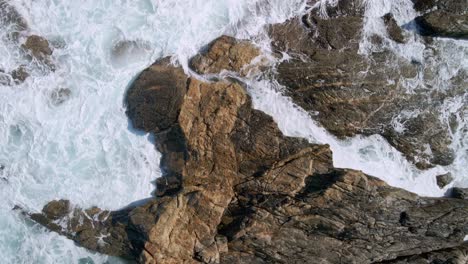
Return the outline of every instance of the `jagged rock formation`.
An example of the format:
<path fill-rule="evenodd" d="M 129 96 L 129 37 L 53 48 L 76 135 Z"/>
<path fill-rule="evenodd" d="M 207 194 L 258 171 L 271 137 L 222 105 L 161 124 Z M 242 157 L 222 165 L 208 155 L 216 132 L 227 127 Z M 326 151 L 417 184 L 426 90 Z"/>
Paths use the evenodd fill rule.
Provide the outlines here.
<path fill-rule="evenodd" d="M 425 36 L 444 37 L 466 39 L 468 39 L 468 2 L 465 0 L 458 1 L 444 0 L 413 0 L 416 9 L 424 14 L 416 18 L 416 22 L 420 28 L 420 33 Z"/>
<path fill-rule="evenodd" d="M 450 250 L 461 245 L 467 232 L 468 200 L 423 198 L 409 192 L 389 186 L 380 180 L 357 171 L 337 169 L 333 168 L 332 153 L 327 145 L 313 145 L 303 139 L 284 137 L 271 117 L 254 109 L 241 81 L 236 79 L 219 80 L 215 82 L 203 82 L 186 75 L 180 67 L 172 66 L 167 58 L 155 63 L 140 75 L 127 93 L 128 114 L 135 127 L 154 134 L 157 148 L 164 155 L 161 164 L 165 175 L 158 180 L 156 197 L 121 210 L 110 212 L 95 208 L 84 210 L 72 207 L 68 201 L 54 201 L 46 205 L 41 213 L 22 212 L 51 230 L 73 239 L 79 245 L 98 252 L 135 259 L 142 263 L 366 263 L 394 260 L 420 254 L 436 254 L 438 250 Z"/>
<path fill-rule="evenodd" d="M 379 35 L 371 36 L 370 40 L 374 47 L 367 56 L 359 52 L 362 35 L 364 6 L 358 1 L 343 1 L 334 6 L 326 6 L 328 17 L 324 18 L 316 8 L 302 17 L 298 17 L 284 23 L 271 26 L 269 31 L 273 40 L 272 44 L 277 52 L 287 52 L 292 58 L 277 65 L 277 79 L 286 89 L 286 93 L 300 106 L 307 111 L 329 131 L 340 138 L 361 134 L 365 135 L 380 134 L 391 144 L 422 169 L 438 165 L 448 165 L 453 162 L 454 153 L 450 146 L 453 140 L 451 129 L 458 127 L 454 116 L 452 121 L 442 120 L 438 117 L 444 102 L 465 93 L 464 85 L 454 78 L 450 89 L 433 92 L 428 91 L 432 84 L 437 85 L 431 63 L 411 61 L 399 57 L 387 48 L 388 42 L 400 43 L 405 41 L 405 34 L 390 15 L 385 15 L 382 19 L 387 28 L 389 39 L 382 39 Z M 420 79 L 419 84 L 408 93 L 405 82 Z M 428 43 L 427 53 L 431 56 L 437 56 L 432 47 Z M 464 78 L 465 74 L 462 69 L 459 73 L 459 78 Z"/>
<path fill-rule="evenodd" d="M 209 44 L 207 49 L 194 57 L 190 62 L 191 67 L 197 74 L 217 74 L 223 71 L 229 71 L 238 73 L 244 76 L 253 70 L 258 70 L 258 67 L 262 65 L 261 59 L 254 64 L 254 60 L 261 55 L 259 47 L 253 46 L 251 42 L 244 40 L 240 40 L 227 36 L 222 36 Z"/>
<path fill-rule="evenodd" d="M 458 247 L 446 250 L 436 251 L 424 254 L 405 257 L 392 261 L 383 262 L 380 264 L 427 264 L 425 263 L 436 264 L 440 263 L 443 264 L 461 264 L 468 263 L 468 243 L 464 243 L 464 244 Z"/>

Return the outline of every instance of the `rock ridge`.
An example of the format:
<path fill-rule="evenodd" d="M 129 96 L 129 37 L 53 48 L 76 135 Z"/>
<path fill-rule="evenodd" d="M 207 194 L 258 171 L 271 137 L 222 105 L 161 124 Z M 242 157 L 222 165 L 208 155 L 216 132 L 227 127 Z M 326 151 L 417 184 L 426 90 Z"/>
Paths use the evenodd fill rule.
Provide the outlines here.
<path fill-rule="evenodd" d="M 141 263 L 375 263 L 381 261 L 399 261 L 410 256 L 430 255 L 445 250 L 457 252 L 467 234 L 468 200 L 446 198 L 424 198 L 403 190 L 389 186 L 382 181 L 358 171 L 334 168 L 330 146 L 310 144 L 305 139 L 285 137 L 270 116 L 252 108 L 252 102 L 240 79 L 223 79 L 211 82 L 201 81 L 184 73 L 181 67 L 171 65 L 169 57 L 158 61 L 141 73 L 126 94 L 127 113 L 134 127 L 154 134 L 157 148 L 163 155 L 161 162 L 164 174 L 157 182 L 155 197 L 121 210 L 109 211 L 97 208 L 83 209 L 73 207 L 69 201 L 62 200 L 49 202 L 40 213 L 32 213 L 22 210 L 23 214 L 49 229 L 74 240 L 78 245 L 94 251 L 135 260 Z"/>

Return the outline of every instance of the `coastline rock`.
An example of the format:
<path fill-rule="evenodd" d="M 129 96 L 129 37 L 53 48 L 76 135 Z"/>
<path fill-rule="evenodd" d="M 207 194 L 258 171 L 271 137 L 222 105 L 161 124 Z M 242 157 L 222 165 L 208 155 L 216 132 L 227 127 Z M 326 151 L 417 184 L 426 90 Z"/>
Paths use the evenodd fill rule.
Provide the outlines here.
<path fill-rule="evenodd" d="M 436 251 L 425 254 L 410 256 L 398 259 L 398 260 L 381 263 L 378 264 L 385 264 L 383 263 L 390 264 L 439 264 L 437 263 L 446 264 L 459 264 L 468 263 L 468 243 L 464 243 L 464 244 L 458 247 L 452 249 Z"/>
<path fill-rule="evenodd" d="M 424 36 L 443 37 L 461 39 L 468 39 L 468 1 L 462 1 L 434 0 L 429 1 L 425 0 L 413 0 L 416 10 L 423 12 L 423 14 L 415 19 L 416 24 L 419 26 L 420 34 Z"/>
<path fill-rule="evenodd" d="M 310 144 L 305 139 L 285 137 L 270 116 L 252 108 L 252 102 L 239 80 L 222 80 L 215 82 L 205 82 L 186 76 L 180 67 L 172 66 L 167 58 L 157 62 L 139 76 L 127 93 L 128 114 L 135 127 L 154 134 L 158 148 L 163 154 L 161 164 L 165 175 L 158 180 L 158 196 L 148 200 L 142 204 L 111 212 L 95 208 L 84 210 L 71 207 L 67 201 L 54 201 L 45 206 L 42 213 L 23 213 L 49 229 L 73 239 L 77 244 L 94 251 L 136 260 L 140 263 L 302 263 L 313 259 L 324 263 L 368 263 L 391 260 L 410 255 L 427 254 L 437 250 L 454 248 L 461 245 L 467 232 L 468 200 L 442 198 L 423 198 L 409 192 L 389 186 L 382 181 L 357 171 L 333 168 L 332 154 L 328 146 Z"/>
<path fill-rule="evenodd" d="M 240 40 L 227 36 L 221 36 L 208 45 L 207 50 L 193 57 L 190 62 L 190 66 L 197 74 L 217 74 L 224 70 L 227 71 L 236 72 L 242 75 L 246 75 L 251 70 L 257 66 L 255 65 L 250 65 L 260 54 L 260 49 L 248 41 Z"/>
<path fill-rule="evenodd" d="M 169 67 L 170 62 L 170 58 L 165 58 L 143 71 L 132 85 L 131 89 L 129 89 L 126 96 L 127 114 L 132 123 L 134 128 L 148 132 L 157 133 L 167 130 L 176 123 L 184 97 L 186 93 L 188 78 L 181 67 Z"/>
<path fill-rule="evenodd" d="M 329 131 L 340 138 L 350 137 L 359 134 L 368 135 L 379 134 L 421 169 L 425 169 L 438 165 L 448 165 L 452 163 L 455 156 L 450 146 L 453 140 L 449 126 L 438 118 L 438 112 L 443 111 L 441 103 L 463 93 L 463 85 L 454 85 L 453 90 L 429 94 L 432 100 L 427 100 L 427 87 L 419 86 L 408 92 L 404 84 L 421 76 L 424 80 L 435 77 L 422 72 L 428 71 L 421 64 L 398 57 L 383 46 L 377 48 L 366 55 L 359 52 L 359 44 L 362 38 L 363 17 L 361 12 L 352 11 L 348 14 L 342 11 L 333 13 L 324 19 L 320 14 L 320 10 L 314 9 L 304 16 L 292 19 L 281 24 L 271 25 L 269 32 L 274 50 L 279 53 L 287 52 L 292 58 L 277 64 L 276 77 L 279 83 L 285 87 L 285 94 L 291 97 L 295 103 L 307 111 Z M 401 42 L 404 37 L 391 17 L 387 15 L 381 19 L 387 22 L 388 33 L 394 41 Z"/>
<path fill-rule="evenodd" d="M 451 173 L 447 173 L 445 174 L 436 176 L 437 185 L 441 188 L 443 188 L 447 185 L 451 183 L 453 180 L 452 174 Z"/>

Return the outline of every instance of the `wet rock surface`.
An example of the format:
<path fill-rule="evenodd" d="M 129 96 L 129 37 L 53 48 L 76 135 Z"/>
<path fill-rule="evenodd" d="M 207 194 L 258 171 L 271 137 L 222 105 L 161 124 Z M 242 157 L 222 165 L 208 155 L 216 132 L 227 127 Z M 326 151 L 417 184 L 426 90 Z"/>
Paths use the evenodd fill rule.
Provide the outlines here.
<path fill-rule="evenodd" d="M 158 179 L 156 197 L 118 211 L 105 211 L 95 207 L 85 210 L 72 207 L 68 201 L 54 201 L 46 205 L 41 213 L 22 212 L 49 229 L 73 239 L 77 244 L 91 250 L 136 260 L 141 263 L 369 263 L 398 260 L 415 255 L 433 255 L 442 250 L 459 250 L 467 233 L 468 200 L 446 198 L 424 198 L 403 190 L 389 186 L 380 180 L 357 171 L 334 168 L 329 146 L 309 144 L 305 139 L 284 137 L 270 116 L 252 108 L 252 103 L 240 80 L 232 79 L 204 82 L 185 75 L 181 68 L 170 64 L 167 58 L 157 62 L 142 73 L 131 86 L 126 97 L 128 114 L 135 127 L 154 134 L 157 148 L 164 154 L 160 163 L 165 175 Z"/>
<path fill-rule="evenodd" d="M 276 69 L 278 82 L 285 87 L 285 94 L 291 97 L 293 101 L 307 111 L 329 131 L 340 138 L 350 137 L 359 134 L 368 135 L 379 134 L 420 168 L 424 169 L 438 165 L 450 165 L 454 159 L 454 153 L 450 146 L 453 139 L 448 122 L 439 118 L 443 103 L 451 98 L 462 96 L 465 92 L 462 84 L 454 79 L 453 89 L 428 93 L 428 87 L 431 87 L 435 75 L 431 72 L 429 63 L 409 61 L 394 54 L 388 47 L 389 43 L 400 43 L 405 41 L 405 35 L 392 16 L 387 14 L 381 18 L 386 27 L 389 38 L 383 40 L 381 36 L 369 36 L 374 46 L 367 54 L 360 53 L 360 43 L 364 36 L 362 32 L 364 6 L 355 4 L 350 8 L 345 8 L 351 1 L 339 1 L 337 6 L 327 6 L 328 17 L 324 18 L 320 10 L 314 9 L 304 16 L 292 19 L 281 24 L 272 25 L 269 30 L 273 48 L 278 52 L 287 52 L 291 58 L 278 64 Z M 406 87 L 406 83 L 419 79 L 418 85 L 409 92 Z M 428 44 L 427 53 L 435 57 L 434 48 Z M 465 73 L 459 72 L 462 79 Z"/>
<path fill-rule="evenodd" d="M 466 39 L 468 39 L 468 2 L 464 0 L 459 1 L 439 0 L 412 0 L 415 4 L 415 9 L 423 13 L 421 16 L 417 17 L 415 21 L 420 28 L 420 33 L 425 36 L 444 37 Z"/>
<path fill-rule="evenodd" d="M 32 35 L 27 38 L 25 43 L 22 45 L 23 49 L 29 53 L 32 57 L 37 59 L 41 61 L 43 61 L 47 60 L 52 53 L 53 52 L 49 44 L 48 40 L 40 36 L 36 35 Z"/>
<path fill-rule="evenodd" d="M 444 188 L 445 186 L 449 184 L 453 181 L 453 177 L 451 173 L 445 173 L 447 174 L 439 175 L 436 178 L 437 184 L 440 188 Z"/>
<path fill-rule="evenodd" d="M 381 264 L 387 263 L 392 264 L 439 264 L 437 263 L 446 264 L 459 264 L 468 263 L 468 243 L 467 243 L 455 248 L 444 250 L 436 251 L 424 254 L 405 257 L 393 261 L 381 262 Z"/>
<path fill-rule="evenodd" d="M 468 200 L 468 188 L 460 188 L 456 187 L 449 190 L 449 196 L 453 198 L 459 199 L 463 199 Z"/>
<path fill-rule="evenodd" d="M 244 75 L 256 65 L 250 65 L 254 59 L 260 55 L 260 48 L 253 46 L 251 42 L 243 40 L 238 40 L 232 37 L 227 36 L 223 36 L 210 43 L 205 51 L 197 55 L 189 62 L 194 71 L 200 74 L 214 74 L 219 73 L 222 71 L 230 71 L 239 73 Z"/>

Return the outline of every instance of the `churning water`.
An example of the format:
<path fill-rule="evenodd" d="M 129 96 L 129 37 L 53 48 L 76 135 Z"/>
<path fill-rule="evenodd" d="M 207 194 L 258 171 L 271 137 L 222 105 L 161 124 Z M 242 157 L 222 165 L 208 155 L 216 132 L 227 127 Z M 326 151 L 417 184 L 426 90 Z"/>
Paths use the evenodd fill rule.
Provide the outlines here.
<path fill-rule="evenodd" d="M 152 181 L 159 176 L 159 155 L 147 136 L 132 129 L 125 114 L 123 100 L 126 88 L 140 71 L 162 56 L 172 55 L 186 68 L 188 58 L 213 39 L 224 33 L 242 38 L 255 38 L 261 43 L 261 30 L 265 24 L 281 22 L 307 8 L 304 0 L 112 0 L 85 0 L 81 1 L 47 0 L 9 0 L 29 23 L 29 32 L 48 38 L 55 47 L 52 59 L 56 69 L 52 71 L 37 61 L 29 62 L 21 55 L 19 44 L 7 40 L 8 28 L 0 26 L 0 68 L 9 73 L 24 63 L 32 75 L 23 84 L 10 86 L 0 84 L 0 214 L 0 258 L 3 263 L 120 263 L 120 260 L 89 252 L 76 246 L 70 241 L 24 220 L 11 210 L 15 204 L 31 210 L 40 210 L 45 203 L 54 199 L 68 198 L 81 207 L 96 205 L 108 209 L 115 209 L 150 196 L 153 189 Z M 277 84 L 266 81 L 251 81 L 251 92 L 256 107 L 274 116 L 283 132 L 289 135 L 305 137 L 313 142 L 328 143 L 332 146 L 336 166 L 354 168 L 379 177 L 394 185 L 427 195 L 440 195 L 444 192 L 436 187 L 434 175 L 450 170 L 457 178 L 455 184 L 467 185 L 467 152 L 468 138 L 460 129 L 454 146 L 458 153 L 456 162 L 448 168 L 439 167 L 423 172 L 417 170 L 379 136 L 358 137 L 344 141 L 337 140 L 318 125 L 304 112 L 279 93 Z M 409 0 L 395 0 L 393 4 L 382 0 L 369 3 L 365 30 L 379 30 L 380 22 L 378 12 L 392 11 L 400 24 L 405 24 L 417 15 L 408 4 Z M 460 67 L 466 70 L 467 44 L 461 41 L 436 40 L 451 63 L 443 66 L 446 74 L 440 78 L 450 78 Z M 415 37 L 410 43 L 391 48 L 402 57 L 424 56 L 421 41 Z M 447 111 L 459 111 L 463 101 L 447 105 Z M 66 91 L 63 100 L 57 101 L 59 91 Z M 362 52 L 369 48 L 363 39 Z M 459 119 L 466 123 L 461 113 Z"/>

